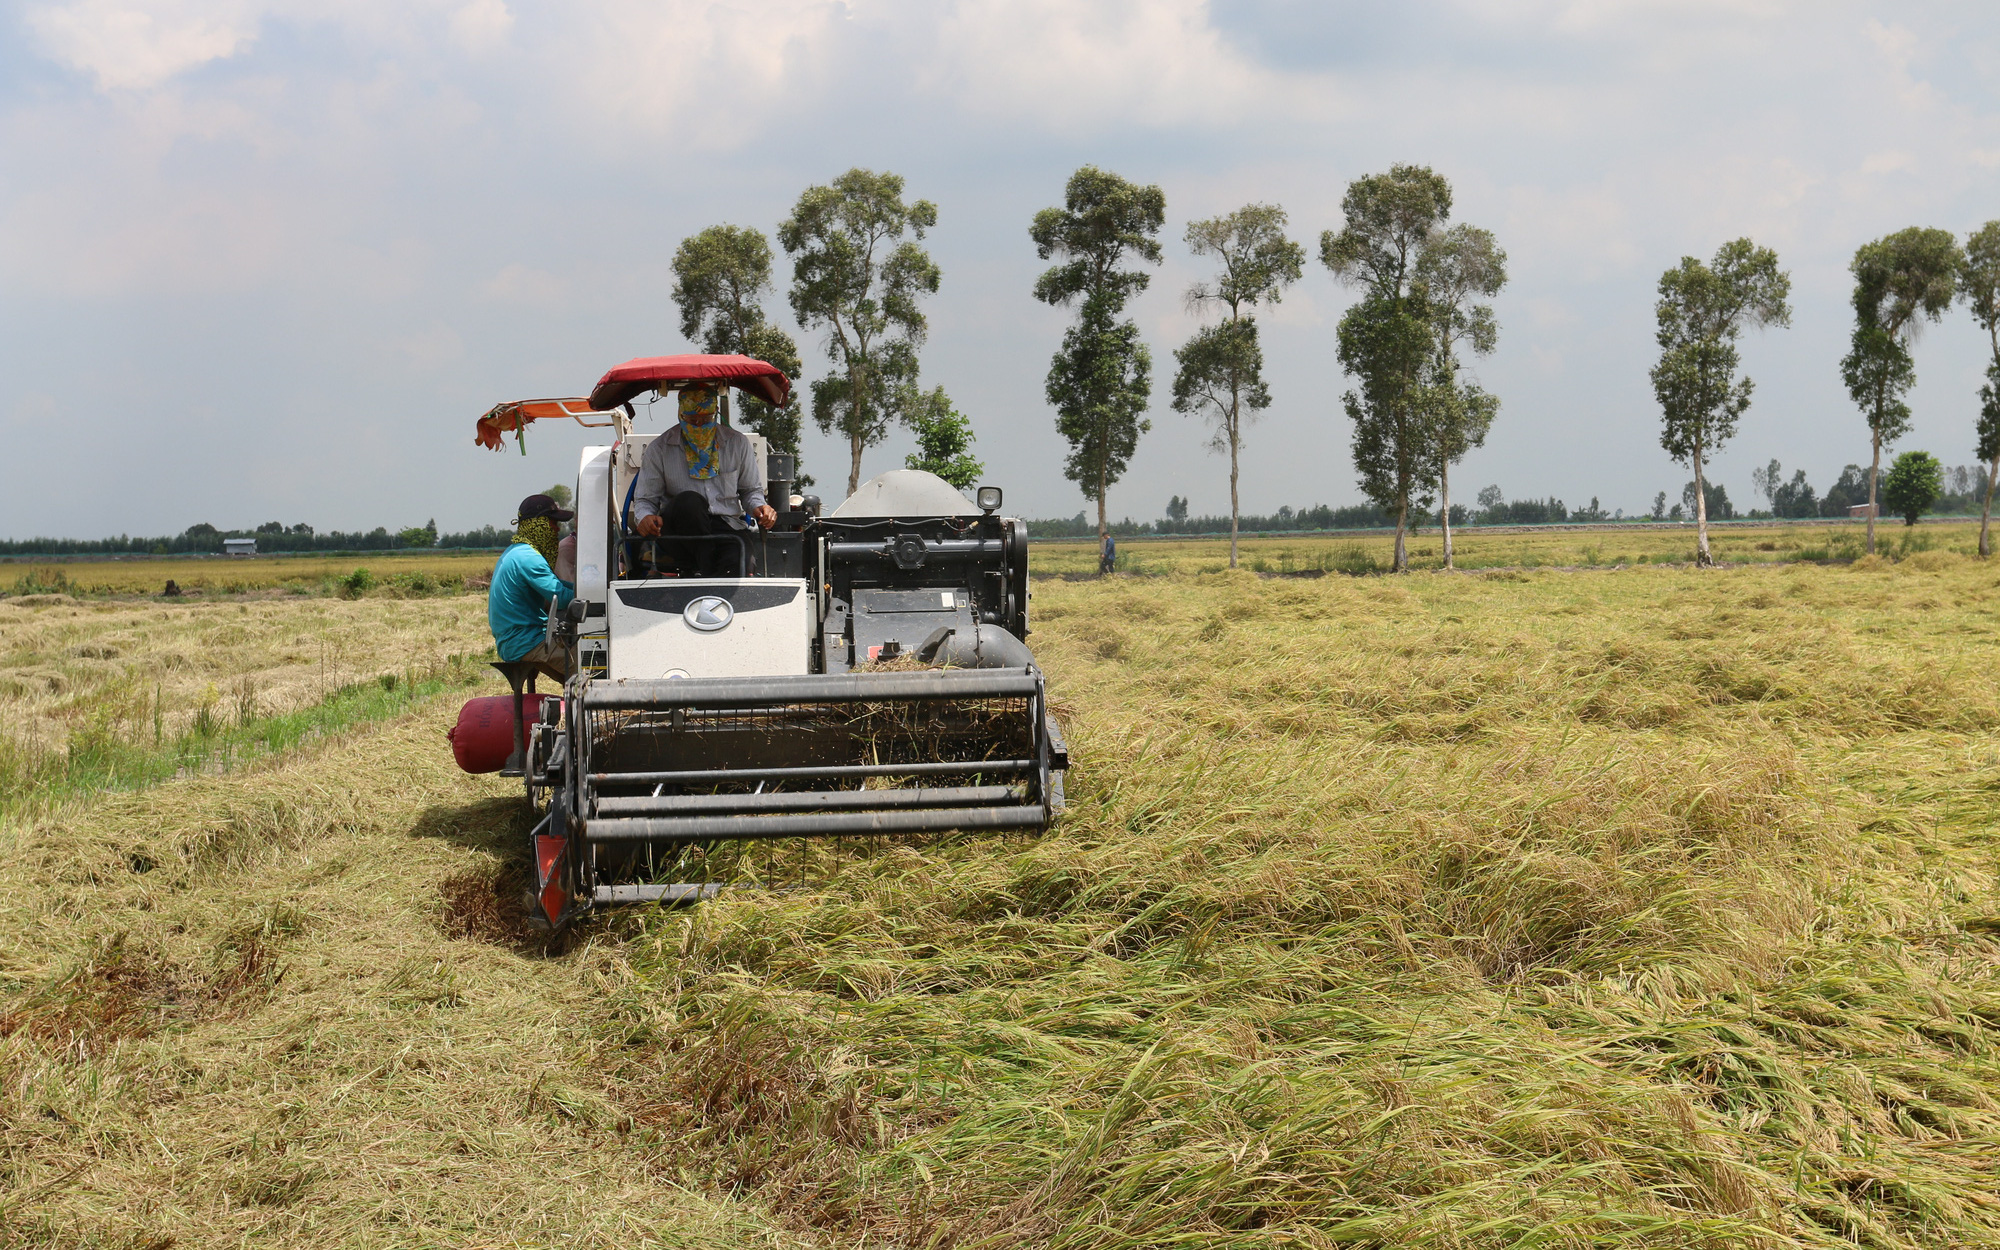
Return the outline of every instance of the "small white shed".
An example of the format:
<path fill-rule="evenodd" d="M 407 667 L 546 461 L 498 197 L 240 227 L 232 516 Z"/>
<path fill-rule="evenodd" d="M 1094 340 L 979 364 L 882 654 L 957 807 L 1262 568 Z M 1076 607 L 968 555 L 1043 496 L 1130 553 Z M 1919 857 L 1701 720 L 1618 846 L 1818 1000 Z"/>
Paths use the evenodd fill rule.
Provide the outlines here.
<path fill-rule="evenodd" d="M 224 538 L 223 543 L 224 553 L 229 556 L 253 556 L 257 554 L 256 540 L 252 538 Z"/>

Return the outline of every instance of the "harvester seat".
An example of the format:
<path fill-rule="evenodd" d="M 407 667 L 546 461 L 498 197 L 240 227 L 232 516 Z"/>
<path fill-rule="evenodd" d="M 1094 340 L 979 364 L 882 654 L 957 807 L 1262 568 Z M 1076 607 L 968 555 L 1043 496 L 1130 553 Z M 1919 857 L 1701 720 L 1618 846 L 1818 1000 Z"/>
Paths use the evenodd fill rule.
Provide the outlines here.
<path fill-rule="evenodd" d="M 740 534 L 731 533 L 703 536 L 664 534 L 651 538 L 628 534 L 622 537 L 624 577 L 673 577 L 702 575 L 692 568 L 685 568 L 667 552 L 677 545 L 689 552 L 710 552 L 717 548 L 724 549 L 720 561 L 724 566 L 711 575 L 734 577 L 758 576 L 760 571 L 750 545 Z M 703 557 L 697 556 L 691 565 Z"/>
<path fill-rule="evenodd" d="M 513 723 L 514 731 L 512 752 L 501 770 L 501 776 L 518 777 L 525 773 L 525 754 L 524 693 L 533 692 L 538 671 L 536 664 L 523 661 L 496 661 L 490 664 L 508 680 L 513 693 L 514 710 Z"/>

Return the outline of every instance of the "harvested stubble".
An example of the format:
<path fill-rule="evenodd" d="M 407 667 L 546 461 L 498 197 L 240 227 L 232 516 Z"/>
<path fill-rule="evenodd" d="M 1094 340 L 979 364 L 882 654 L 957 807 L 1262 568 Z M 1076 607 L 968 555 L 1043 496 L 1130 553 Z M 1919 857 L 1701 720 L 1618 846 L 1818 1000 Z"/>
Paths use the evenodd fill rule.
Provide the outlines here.
<path fill-rule="evenodd" d="M 1455 528 L 1454 564 L 1465 572 L 1506 568 L 1570 568 L 1692 562 L 1695 557 L 1695 527 L 1608 526 L 1585 528 L 1515 529 Z M 1711 530 L 1714 557 L 1724 564 L 1846 561 L 1862 556 L 1866 530 L 1844 520 L 1726 525 Z M 1381 531 L 1339 535 L 1272 536 L 1242 540 L 1240 566 L 1255 572 L 1282 574 L 1364 574 L 1387 571 L 1393 560 L 1393 535 Z M 1119 539 L 1118 573 L 1153 574 L 1220 572 L 1227 568 L 1228 539 L 1134 538 Z M 1976 556 L 1978 522 L 1928 521 L 1917 527 L 1878 525 L 1878 550 L 1891 559 L 1931 550 Z M 1094 540 L 1036 541 L 1032 561 L 1038 575 L 1094 576 L 1099 557 Z M 1408 558 L 1413 570 L 1442 568 L 1441 540 L 1435 526 L 1409 535 Z"/>
<path fill-rule="evenodd" d="M 0 695 L 11 713 L 0 725 L 0 813 L 27 800 L 129 785 L 173 770 L 176 759 L 201 767 L 256 729 L 322 705 L 359 683 L 407 684 L 458 670 L 491 649 L 482 599 L 467 596 L 436 602 L 273 600 L 237 603 L 92 602 L 0 599 Z"/>
<path fill-rule="evenodd" d="M 2000 785 L 1993 570 L 1935 554 L 1898 565 L 1286 581 L 1227 575 L 1040 585 L 1036 642 L 1071 717 L 1071 813 L 1048 836 L 907 843 L 841 862 L 820 887 L 618 919 L 544 954 L 510 928 L 512 816 L 500 783 L 456 777 L 438 739 L 445 707 L 253 777 L 201 779 L 21 831 L 5 862 L 4 1133 L 9 1235 L 21 1243 L 543 1244 L 1064 1246 L 1293 1245 L 1989 1246 L 2000 1242 L 2000 919 L 1991 795 Z"/>
<path fill-rule="evenodd" d="M 170 579 L 184 592 L 206 595 L 248 593 L 286 588 L 299 593 L 334 592 L 358 569 L 366 569 L 381 588 L 377 593 L 394 597 L 398 578 L 406 585 L 424 578 L 430 584 L 458 589 L 491 573 L 497 556 L 491 552 L 398 551 L 333 556 L 293 555 L 227 558 L 14 561 L 0 567 L 0 589 L 29 594 L 47 584 L 88 595 L 159 595 Z"/>

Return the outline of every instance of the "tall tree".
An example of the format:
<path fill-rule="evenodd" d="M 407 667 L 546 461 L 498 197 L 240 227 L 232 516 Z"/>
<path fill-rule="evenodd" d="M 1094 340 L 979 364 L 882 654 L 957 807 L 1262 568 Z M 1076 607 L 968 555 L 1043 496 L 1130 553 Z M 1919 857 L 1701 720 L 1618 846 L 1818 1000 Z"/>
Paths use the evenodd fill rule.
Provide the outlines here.
<path fill-rule="evenodd" d="M 1852 507 L 1865 503 L 1867 498 L 1867 475 L 1859 465 L 1850 464 L 1845 467 L 1821 500 L 1819 515 L 1829 517 L 1844 517 L 1849 515 Z"/>
<path fill-rule="evenodd" d="M 1662 445 L 1671 455 L 1690 464 L 1694 473 L 1693 496 L 1697 525 L 1697 566 L 1711 567 L 1714 562 L 1708 539 L 1708 491 L 1704 476 L 1704 457 L 1727 441 L 1750 402 L 1754 384 L 1748 377 L 1736 378 L 1741 356 L 1735 344 L 1744 326 L 1789 325 L 1789 275 L 1779 268 L 1777 254 L 1744 238 L 1723 244 L 1710 265 L 1688 256 L 1661 276 L 1656 312 L 1661 359 L 1650 374 L 1663 414 Z"/>
<path fill-rule="evenodd" d="M 1753 469 L 1751 474 L 1753 489 L 1770 500 L 1775 501 L 1775 492 L 1780 489 L 1784 481 L 1780 462 L 1774 457 L 1765 467 Z"/>
<path fill-rule="evenodd" d="M 802 362 L 795 339 L 768 320 L 761 301 L 771 291 L 772 251 L 762 231 L 730 225 L 708 227 L 682 241 L 672 261 L 676 279 L 671 295 L 681 311 L 681 334 L 710 354 L 741 354 L 773 364 L 797 383 L 802 373 Z M 813 483 L 801 468 L 799 389 L 794 389 L 786 405 L 778 408 L 747 394 L 740 394 L 743 424 L 767 438 L 773 450 L 793 456 L 796 480 L 801 486 Z"/>
<path fill-rule="evenodd" d="M 931 391 L 906 397 L 902 405 L 908 423 L 916 436 L 918 450 L 905 459 L 905 468 L 931 472 L 961 490 L 975 485 L 984 472 L 984 463 L 969 454 L 974 437 L 969 419 L 954 409 L 943 387 L 939 386 Z"/>
<path fill-rule="evenodd" d="M 1477 355 L 1491 354 L 1497 343 L 1497 324 L 1491 305 L 1475 301 L 1496 295 L 1506 283 L 1506 256 L 1490 231 L 1462 223 L 1432 235 L 1418 255 L 1416 284 L 1428 311 L 1436 343 L 1435 353 L 1427 368 L 1416 399 L 1433 436 L 1433 453 L 1438 482 L 1444 568 L 1454 567 L 1449 494 L 1449 469 L 1470 450 L 1483 444 L 1498 408 L 1498 399 L 1475 384 L 1461 381 L 1458 349 L 1462 344 Z"/>
<path fill-rule="evenodd" d="M 1786 518 L 1802 518 L 1817 515 L 1819 501 L 1807 478 L 1806 472 L 1802 469 L 1795 471 L 1789 482 L 1776 484 L 1771 493 L 1772 510 L 1776 516 Z"/>
<path fill-rule="evenodd" d="M 1078 320 L 1065 334 L 1046 379 L 1045 395 L 1057 413 L 1057 429 L 1071 446 L 1064 472 L 1097 507 L 1100 545 L 1108 529 L 1106 494 L 1128 466 L 1139 436 L 1151 428 L 1144 416 L 1150 401 L 1151 357 L 1133 322 L 1120 317 L 1129 298 L 1149 286 L 1150 274 L 1120 267 L 1128 256 L 1157 265 L 1162 257 L 1156 236 L 1164 221 L 1164 194 L 1158 185 L 1140 186 L 1091 165 L 1077 169 L 1066 185 L 1064 207 L 1038 211 L 1028 231 L 1041 259 L 1061 262 L 1042 273 L 1034 286 L 1034 298 L 1058 307 L 1082 300 Z"/>
<path fill-rule="evenodd" d="M 1969 236 L 1966 246 L 1966 258 L 1959 280 L 1960 293 L 1980 326 L 1988 331 L 1992 352 L 1980 392 L 1981 403 L 1977 426 L 1977 454 L 1987 468 L 1978 553 L 1983 557 L 1990 556 L 1989 527 L 1996 481 L 2000 481 L 2000 220 L 1990 221 Z"/>
<path fill-rule="evenodd" d="M 1216 426 L 1210 447 L 1229 453 L 1231 525 L 1230 568 L 1238 567 L 1239 497 L 1239 458 L 1244 423 L 1269 406 L 1272 396 L 1262 376 L 1262 354 L 1253 310 L 1259 303 L 1278 304 L 1285 289 L 1302 277 L 1305 251 L 1283 233 L 1288 218 L 1280 206 L 1251 204 L 1224 216 L 1190 223 L 1184 238 L 1194 255 L 1215 257 L 1221 266 L 1214 283 L 1195 283 L 1185 295 L 1189 308 L 1227 310 L 1220 324 L 1201 329 L 1175 353 L 1179 365 L 1173 386 L 1173 407 L 1185 415 L 1204 415 Z"/>
<path fill-rule="evenodd" d="M 1871 427 L 1872 457 L 1868 481 L 1867 552 L 1875 552 L 1875 514 L 1879 509 L 1878 483 L 1882 450 L 1909 431 L 1911 412 L 1903 397 L 1915 383 L 1914 361 L 1908 345 L 1926 318 L 1937 322 L 1953 301 L 1958 275 L 1965 259 L 1954 236 L 1945 230 L 1911 227 L 1859 247 L 1849 267 L 1856 281 L 1852 301 L 1857 320 L 1849 353 L 1841 362 L 1843 381 Z"/>
<path fill-rule="evenodd" d="M 1436 474 L 1435 442 L 1427 408 L 1416 393 L 1425 367 L 1433 358 L 1434 339 L 1425 301 L 1412 288 L 1420 251 L 1451 214 L 1452 195 L 1448 181 L 1428 168 L 1398 164 L 1386 174 L 1365 176 L 1350 184 L 1341 202 L 1346 223 L 1339 232 L 1322 232 L 1319 258 L 1343 283 L 1361 288 L 1363 298 L 1344 314 L 1338 331 L 1339 357 L 1345 370 L 1361 384 L 1343 396 L 1343 407 L 1355 427 L 1353 454 L 1363 492 L 1385 511 L 1397 515 L 1394 571 L 1407 572 L 1407 531 L 1412 501 L 1428 506 L 1428 490 Z"/>
<path fill-rule="evenodd" d="M 917 353 L 928 327 L 918 299 L 939 289 L 940 270 L 919 243 L 938 218 L 935 206 L 926 199 L 904 204 L 902 176 L 853 168 L 826 185 L 807 188 L 778 232 L 781 245 L 795 260 L 789 300 L 801 327 L 825 329 L 827 357 L 842 371 L 812 384 L 812 418 L 823 432 L 847 437 L 851 451 L 848 495 L 859 489 L 863 450 L 884 438 L 902 399 L 915 393 Z"/>

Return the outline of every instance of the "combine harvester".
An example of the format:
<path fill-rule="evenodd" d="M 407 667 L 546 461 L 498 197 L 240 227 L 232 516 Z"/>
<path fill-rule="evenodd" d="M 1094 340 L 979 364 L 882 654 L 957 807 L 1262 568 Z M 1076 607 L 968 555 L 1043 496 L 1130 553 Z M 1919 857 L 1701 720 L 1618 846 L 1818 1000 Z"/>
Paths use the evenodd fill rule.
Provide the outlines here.
<path fill-rule="evenodd" d="M 506 774 L 523 776 L 532 811 L 533 909 L 555 929 L 604 904 L 690 901 L 714 895 L 718 881 L 673 879 L 736 857 L 755 840 L 1045 828 L 1061 805 L 1066 753 L 1028 646 L 1028 537 L 1022 521 L 1000 516 L 1001 490 L 982 486 L 976 506 L 936 475 L 904 469 L 879 475 L 825 517 L 815 498 L 793 495 L 793 462 L 750 433 L 753 452 L 766 460 L 775 527 L 716 538 L 639 537 L 629 523 L 635 483 L 650 435 L 635 433 L 634 400 L 705 382 L 723 391 L 720 420 L 727 425 L 730 387 L 782 405 L 791 383 L 776 367 L 747 357 L 693 355 L 631 360 L 607 373 L 587 398 L 501 403 L 479 419 L 478 442 L 493 448 L 537 419 L 565 417 L 618 432 L 615 443 L 582 449 L 575 488 L 577 599 L 548 628 L 569 647 L 572 675 L 559 698 L 525 695 L 535 680 L 526 665 L 497 664 L 513 685 Z M 743 577 L 675 575 L 676 544 L 729 543 Z"/>

